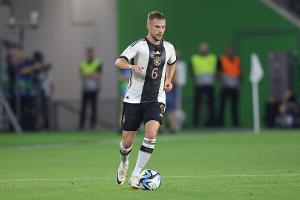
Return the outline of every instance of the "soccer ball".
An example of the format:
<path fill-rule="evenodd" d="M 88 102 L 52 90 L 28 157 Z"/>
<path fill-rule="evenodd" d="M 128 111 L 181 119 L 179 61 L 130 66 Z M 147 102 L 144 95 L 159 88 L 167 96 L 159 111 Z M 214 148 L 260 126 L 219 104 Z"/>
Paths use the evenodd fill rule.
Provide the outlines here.
<path fill-rule="evenodd" d="M 160 174 L 155 170 L 151 169 L 146 169 L 141 172 L 140 177 L 139 184 L 141 189 L 146 190 L 155 190 L 159 188 L 161 184 L 161 180 L 162 178 Z"/>

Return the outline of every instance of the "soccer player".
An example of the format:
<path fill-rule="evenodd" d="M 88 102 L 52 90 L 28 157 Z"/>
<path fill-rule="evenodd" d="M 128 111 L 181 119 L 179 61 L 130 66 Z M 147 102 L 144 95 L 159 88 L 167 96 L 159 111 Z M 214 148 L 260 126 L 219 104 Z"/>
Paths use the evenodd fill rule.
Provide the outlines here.
<path fill-rule="evenodd" d="M 171 81 L 175 71 L 176 56 L 174 48 L 172 44 L 164 40 L 163 37 L 166 27 L 166 20 L 164 14 L 156 11 L 148 13 L 147 24 L 148 33 L 147 36 L 129 45 L 115 62 L 115 66 L 124 69 L 131 69 L 132 74 L 126 95 L 123 101 L 122 130 L 122 139 L 120 143 L 120 155 L 121 161 L 117 173 L 117 182 L 120 186 L 124 183 L 129 163 L 128 158 L 132 148 L 136 135 L 137 130 L 142 121 L 145 126 L 145 134 L 144 139 L 139 151 L 135 167 L 130 178 L 129 183 L 132 188 L 139 189 L 139 176 L 142 170 L 150 158 L 155 146 L 157 132 L 161 124 L 165 108 L 166 97 L 165 92 L 169 92 L 173 86 Z"/>

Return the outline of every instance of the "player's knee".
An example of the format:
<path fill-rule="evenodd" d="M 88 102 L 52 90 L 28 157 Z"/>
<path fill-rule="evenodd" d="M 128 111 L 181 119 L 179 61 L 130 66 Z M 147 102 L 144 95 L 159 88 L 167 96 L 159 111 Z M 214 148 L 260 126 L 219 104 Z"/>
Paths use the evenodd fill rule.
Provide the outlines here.
<path fill-rule="evenodd" d="M 146 138 L 151 139 L 156 139 L 157 132 L 158 131 L 150 130 L 146 132 Z"/>
<path fill-rule="evenodd" d="M 124 146 L 124 148 L 130 148 L 132 145 L 135 139 L 135 133 L 131 132 L 125 133 L 123 132 L 122 142 Z"/>
<path fill-rule="evenodd" d="M 124 139 L 126 140 L 122 140 L 123 147 L 126 149 L 131 148 L 133 144 L 133 141 L 132 140 L 128 140 Z"/>
<path fill-rule="evenodd" d="M 155 139 L 157 134 L 157 132 L 161 124 L 159 121 L 160 120 L 152 120 L 148 121 L 145 125 L 145 137 L 149 139 Z"/>
<path fill-rule="evenodd" d="M 130 148 L 133 144 L 134 139 L 131 137 L 125 137 L 127 138 L 123 138 L 122 143 L 124 148 L 126 149 Z"/>

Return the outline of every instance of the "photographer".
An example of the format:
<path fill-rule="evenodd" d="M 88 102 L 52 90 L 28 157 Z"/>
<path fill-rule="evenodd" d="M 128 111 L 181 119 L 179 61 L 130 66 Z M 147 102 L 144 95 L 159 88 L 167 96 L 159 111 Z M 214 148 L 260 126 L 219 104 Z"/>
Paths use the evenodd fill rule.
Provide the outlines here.
<path fill-rule="evenodd" d="M 54 87 L 51 70 L 52 66 L 49 64 L 45 64 L 44 62 L 44 58 L 43 54 L 39 51 L 35 51 L 32 56 L 32 66 L 39 66 L 34 73 L 34 77 L 35 89 L 37 94 L 36 98 L 37 106 L 37 111 L 38 119 L 42 119 L 38 122 L 39 129 L 48 130 L 50 127 L 49 117 L 50 111 L 51 97 L 52 99 L 54 91 Z"/>

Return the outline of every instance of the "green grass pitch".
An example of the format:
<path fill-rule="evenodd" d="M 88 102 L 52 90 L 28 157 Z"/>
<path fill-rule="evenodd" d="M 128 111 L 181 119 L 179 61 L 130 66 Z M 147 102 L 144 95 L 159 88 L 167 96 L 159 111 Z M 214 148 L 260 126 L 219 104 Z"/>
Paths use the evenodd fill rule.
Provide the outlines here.
<path fill-rule="evenodd" d="M 115 182 L 115 175 L 119 162 L 119 154 L 118 145 L 120 136 L 114 133 L 48 133 L 16 135 L 8 134 L 0 134 L 0 200 L 97 200 L 109 199 L 168 200 L 181 199 L 198 200 L 249 200 L 300 200 L 300 131 L 292 131 L 279 130 L 275 131 L 265 131 L 258 136 L 246 131 L 240 131 L 216 133 L 212 131 L 186 132 L 175 135 L 162 134 L 158 136 L 156 148 L 147 167 L 156 169 L 161 173 L 163 180 L 161 187 L 155 191 L 130 190 L 127 180 L 123 186 L 118 186 Z M 131 163 L 129 173 L 131 173 L 143 135 L 140 132 L 130 159 Z"/>

